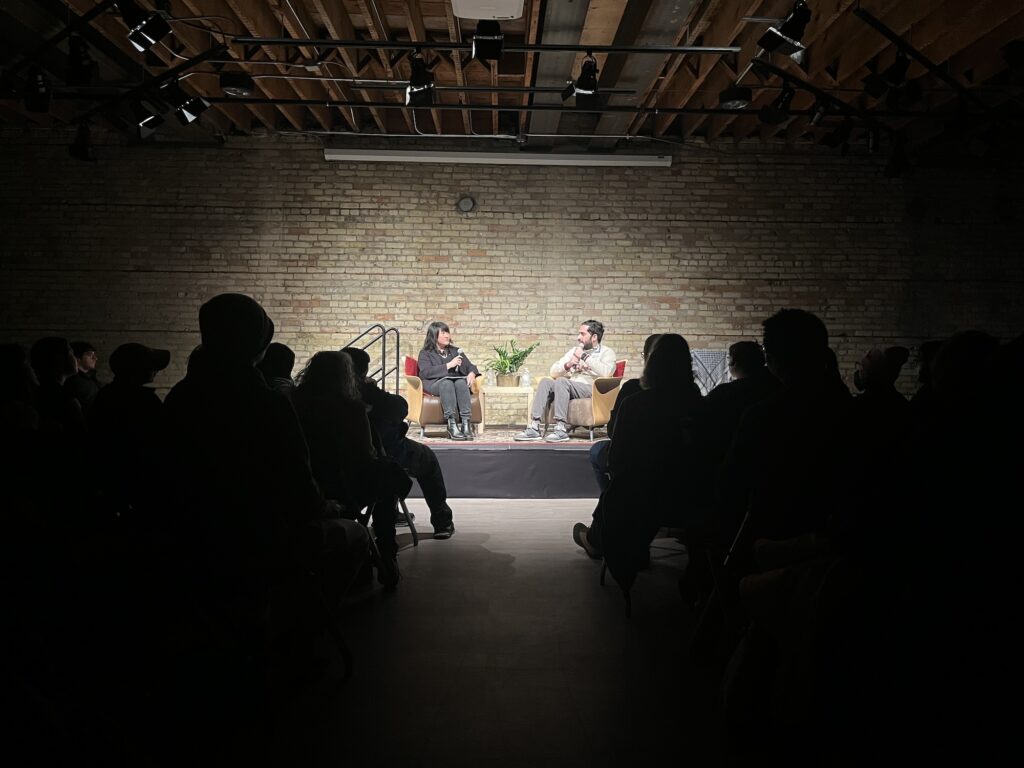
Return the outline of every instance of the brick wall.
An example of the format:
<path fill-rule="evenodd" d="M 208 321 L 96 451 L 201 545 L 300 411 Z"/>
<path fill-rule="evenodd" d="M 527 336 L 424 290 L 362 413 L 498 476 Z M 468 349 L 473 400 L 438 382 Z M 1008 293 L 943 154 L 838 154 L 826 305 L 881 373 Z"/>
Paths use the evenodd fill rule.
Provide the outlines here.
<path fill-rule="evenodd" d="M 416 354 L 429 321 L 444 318 L 452 327 L 455 340 L 478 362 L 488 357 L 490 345 L 511 337 L 542 344 L 526 364 L 536 375 L 573 343 L 578 322 L 594 316 L 607 324 L 607 342 L 638 372 L 641 341 L 650 331 L 681 331 L 695 348 L 722 348 L 741 338 L 758 338 L 761 320 L 783 305 L 808 308 L 826 320 L 845 371 L 871 344 L 916 344 L 966 327 L 982 327 L 1005 339 L 1024 330 L 1024 277 L 1017 225 L 1023 174 L 1020 168 L 920 170 L 906 180 L 883 179 L 884 157 L 748 144 L 682 148 L 670 169 L 463 166 L 327 163 L 317 141 L 285 138 L 231 139 L 223 147 L 123 145 L 115 136 L 100 137 L 98 164 L 69 159 L 66 133 L 0 133 L 0 338 L 25 342 L 49 333 L 88 338 L 104 352 L 129 339 L 167 347 L 174 353 L 171 368 L 158 383 L 168 385 L 181 376 L 188 351 L 198 342 L 197 309 L 219 291 L 245 291 L 260 300 L 277 323 L 278 339 L 295 347 L 300 363 L 317 349 L 336 348 L 370 324 L 398 327 L 403 353 Z M 478 210 L 463 216 L 453 206 L 461 192 L 475 196 Z M 912 386 L 912 364 L 901 378 L 906 389 Z"/>

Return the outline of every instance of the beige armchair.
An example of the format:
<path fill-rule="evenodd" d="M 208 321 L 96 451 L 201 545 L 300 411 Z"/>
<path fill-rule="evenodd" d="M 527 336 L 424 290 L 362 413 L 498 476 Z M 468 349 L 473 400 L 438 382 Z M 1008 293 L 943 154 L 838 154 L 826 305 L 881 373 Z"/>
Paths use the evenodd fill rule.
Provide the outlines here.
<path fill-rule="evenodd" d="M 425 392 L 422 381 L 418 375 L 418 361 L 414 358 L 405 356 L 406 387 L 405 396 L 408 404 L 408 421 L 419 425 L 421 438 L 425 435 L 425 426 L 446 426 L 439 397 Z M 477 431 L 484 418 L 480 398 L 483 386 L 483 377 L 477 376 L 471 388 L 471 424 Z"/>
<path fill-rule="evenodd" d="M 593 394 L 591 398 L 578 398 L 569 400 L 568 417 L 568 425 L 571 431 L 581 427 L 588 429 L 590 439 L 594 440 L 594 429 L 607 426 L 618 395 L 626 364 L 626 360 L 618 360 L 613 376 L 596 378 L 593 385 Z M 544 412 L 545 433 L 549 424 L 553 421 L 552 404 L 548 403 Z"/>

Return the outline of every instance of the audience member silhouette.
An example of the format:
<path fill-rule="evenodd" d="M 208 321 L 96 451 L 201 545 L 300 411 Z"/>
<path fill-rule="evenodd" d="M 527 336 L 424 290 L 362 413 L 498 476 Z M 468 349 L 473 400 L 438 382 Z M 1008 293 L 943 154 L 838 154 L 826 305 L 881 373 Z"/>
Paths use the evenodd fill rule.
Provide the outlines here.
<path fill-rule="evenodd" d="M 273 341 L 268 347 L 261 362 L 257 366 L 269 386 L 276 391 L 290 397 L 295 387 L 292 375 L 295 362 L 295 353 L 291 348 L 284 344 Z"/>
<path fill-rule="evenodd" d="M 327 495 L 342 502 L 352 515 L 368 507 L 381 560 L 377 579 L 386 586 L 395 587 L 399 578 L 395 520 L 398 498 L 406 496 L 411 487 L 411 481 L 402 469 L 392 461 L 379 458 L 374 448 L 366 405 L 361 398 L 351 358 L 341 351 L 323 351 L 315 354 L 297 377 L 298 383 L 292 399 L 308 443 L 313 474 Z"/>
<path fill-rule="evenodd" d="M 161 486 L 160 453 L 163 403 L 149 384 L 171 362 L 168 350 L 153 349 L 138 343 L 125 343 L 116 348 L 108 360 L 115 379 L 97 393 L 89 418 L 99 465 L 98 474 L 105 501 L 116 514 L 133 516 L 138 520 L 139 515 L 148 516 L 147 523 L 151 524 L 162 496 L 159 491 Z"/>
<path fill-rule="evenodd" d="M 39 428 L 39 416 L 34 406 L 37 383 L 34 372 L 29 364 L 26 350 L 18 344 L 0 344 L 0 430 L 7 435 L 21 435 Z"/>
<path fill-rule="evenodd" d="M 574 529 L 574 540 L 592 556 L 603 552 L 608 568 L 623 589 L 629 589 L 637 571 L 648 561 L 648 547 L 660 527 L 670 523 L 694 527 L 702 522 L 706 507 L 695 498 L 697 479 L 701 477 L 699 448 L 705 428 L 705 410 L 703 398 L 694 380 L 690 350 L 686 340 L 678 334 L 664 334 L 657 341 L 646 363 L 641 381 L 642 390 L 622 404 L 609 454 L 610 485 L 595 509 L 590 529 L 580 522 Z"/>
<path fill-rule="evenodd" d="M 64 385 L 68 390 L 79 402 L 84 412 L 88 412 L 95 398 L 103 385 L 97 378 L 97 367 L 98 357 L 94 346 L 86 341 L 75 341 L 70 344 L 78 365 L 77 373 L 68 377 Z"/>
<path fill-rule="evenodd" d="M 616 422 L 622 403 L 631 396 L 641 390 L 640 378 L 633 378 L 622 383 L 610 416 L 607 428 L 609 440 L 597 441 L 593 444 L 590 450 L 589 459 L 601 492 L 605 491 L 609 483 L 608 471 L 608 453 Z M 645 340 L 641 354 L 641 358 L 645 363 L 661 334 L 651 334 Z"/>
<path fill-rule="evenodd" d="M 454 534 L 453 512 L 447 503 L 447 494 L 443 474 L 435 453 L 430 447 L 407 437 L 408 424 L 405 420 L 408 413 L 408 405 L 404 398 L 387 392 L 377 386 L 376 381 L 368 377 L 370 357 L 364 350 L 352 347 L 343 350 L 352 360 L 356 379 L 360 382 L 361 399 L 370 407 L 368 414 L 371 427 L 379 438 L 386 455 L 397 463 L 419 482 L 426 503 L 429 509 L 435 539 L 448 539 Z"/>
<path fill-rule="evenodd" d="M 269 388 L 255 366 L 272 339 L 275 325 L 256 301 L 242 294 L 220 294 L 201 306 L 199 317 L 202 345 L 190 357 L 187 376 L 170 390 L 163 405 L 169 448 L 170 485 L 185 527 L 183 540 L 226 598 L 260 599 L 267 578 L 281 568 L 315 568 L 321 572 L 332 597 L 343 593 L 368 558 L 368 539 L 364 529 L 352 521 L 336 519 L 341 507 L 325 500 L 311 472 L 306 444 L 296 414 L 287 398 Z"/>
<path fill-rule="evenodd" d="M 708 412 L 708 438 L 706 447 L 711 465 L 717 467 L 724 458 L 741 418 L 748 408 L 773 396 L 781 390 L 781 383 L 766 367 L 764 354 L 760 344 L 753 341 L 740 341 L 729 346 L 728 353 L 728 366 L 731 380 L 715 387 L 706 397 Z"/>
<path fill-rule="evenodd" d="M 63 387 L 65 380 L 77 372 L 77 362 L 67 340 L 60 337 L 46 337 L 34 342 L 30 352 L 30 359 L 38 384 L 36 395 L 36 406 L 40 421 L 40 428 L 44 433 L 55 434 L 60 433 L 70 437 L 81 436 L 85 431 L 86 425 L 81 406 L 77 399 Z"/>
<path fill-rule="evenodd" d="M 768 368 L 784 385 L 778 394 L 749 408 L 742 418 L 722 469 L 720 492 L 727 529 L 735 531 L 745 514 L 749 513 L 748 538 L 784 539 L 823 529 L 838 499 L 837 475 L 844 453 L 846 420 L 850 399 L 848 393 L 838 388 L 831 370 L 827 328 L 815 315 L 800 309 L 783 309 L 764 321 L 763 345 Z"/>

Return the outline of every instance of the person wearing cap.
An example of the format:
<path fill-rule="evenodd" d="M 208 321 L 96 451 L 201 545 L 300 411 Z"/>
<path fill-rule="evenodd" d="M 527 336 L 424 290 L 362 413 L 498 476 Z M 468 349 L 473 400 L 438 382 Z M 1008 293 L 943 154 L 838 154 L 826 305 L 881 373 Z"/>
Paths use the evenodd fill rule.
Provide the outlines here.
<path fill-rule="evenodd" d="M 159 437 L 163 404 L 154 390 L 148 386 L 170 362 L 170 351 L 162 349 L 154 349 L 139 343 L 125 343 L 116 348 L 108 360 L 115 379 L 97 394 L 89 415 L 90 427 L 95 437 L 100 461 L 100 487 L 107 500 L 120 515 L 128 511 L 145 514 L 153 514 L 156 502 L 154 497 L 159 475 Z"/>
<path fill-rule="evenodd" d="M 314 568 L 323 574 L 324 585 L 332 599 L 344 595 L 369 557 L 369 538 L 364 528 L 354 521 L 338 519 L 339 505 L 326 501 L 312 475 L 307 447 L 296 413 L 287 397 L 272 390 L 256 367 L 273 338 L 274 324 L 257 301 L 246 295 L 227 293 L 210 298 L 200 309 L 201 354 L 193 353 L 185 378 L 174 386 L 165 398 L 164 415 L 170 492 L 180 516 L 185 540 L 195 548 L 195 560 L 205 564 L 210 578 L 222 584 L 232 584 L 244 576 L 247 583 L 260 583 L 266 572 L 282 567 Z"/>
<path fill-rule="evenodd" d="M 95 347 L 87 341 L 72 341 L 71 347 L 77 361 L 78 369 L 77 373 L 68 377 L 64 384 L 65 389 L 78 400 L 83 410 L 87 412 L 91 407 L 103 384 L 97 377 L 97 365 L 98 359 Z"/>

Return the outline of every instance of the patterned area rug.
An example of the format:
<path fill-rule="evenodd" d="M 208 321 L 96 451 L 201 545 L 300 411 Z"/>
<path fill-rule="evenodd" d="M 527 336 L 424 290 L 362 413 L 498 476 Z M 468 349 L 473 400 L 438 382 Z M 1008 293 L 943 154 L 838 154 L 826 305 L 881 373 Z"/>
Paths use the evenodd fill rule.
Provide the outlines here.
<path fill-rule="evenodd" d="M 483 435 L 475 438 L 473 443 L 495 443 L 500 444 L 514 442 L 512 437 L 522 431 L 522 426 L 493 426 L 487 425 Z M 421 439 L 419 429 L 414 425 L 409 428 L 408 436 L 412 439 L 429 444 L 437 443 L 455 445 L 462 443 L 458 441 L 453 441 L 448 438 L 446 431 L 438 426 L 428 427 L 426 431 L 426 436 Z M 570 441 L 561 443 L 550 444 L 543 441 L 523 443 L 523 445 L 590 445 L 589 432 L 580 428 L 570 435 Z M 606 429 L 595 430 L 595 441 L 607 438 Z"/>

